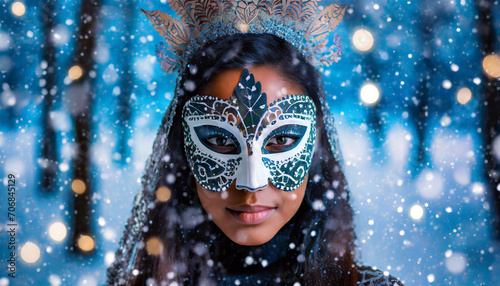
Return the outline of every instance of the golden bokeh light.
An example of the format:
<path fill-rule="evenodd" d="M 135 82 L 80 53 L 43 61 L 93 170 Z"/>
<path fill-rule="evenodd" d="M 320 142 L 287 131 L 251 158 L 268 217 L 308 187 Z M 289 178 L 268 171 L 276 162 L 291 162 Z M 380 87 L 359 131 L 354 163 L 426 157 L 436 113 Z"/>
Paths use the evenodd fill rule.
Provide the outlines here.
<path fill-rule="evenodd" d="M 163 244 L 160 239 L 155 237 L 150 237 L 152 238 L 149 238 L 146 244 L 146 249 L 150 255 L 160 255 L 163 251 Z"/>
<path fill-rule="evenodd" d="M 90 251 L 94 249 L 94 241 L 90 236 L 86 235 L 83 235 L 78 239 L 77 244 L 80 249 L 84 251 Z"/>
<path fill-rule="evenodd" d="M 69 78 L 73 79 L 71 80 L 76 80 L 80 78 L 83 74 L 83 71 L 81 67 L 77 65 L 74 65 L 69 69 L 68 74 Z"/>
<path fill-rule="evenodd" d="M 39 247 L 35 244 L 31 242 L 27 242 L 21 249 L 21 257 L 25 262 L 29 263 L 33 263 L 37 261 L 40 257 L 40 251 Z"/>
<path fill-rule="evenodd" d="M 156 195 L 157 199 L 161 202 L 165 202 L 169 200 L 171 196 L 171 192 L 169 188 L 165 186 L 160 186 L 162 187 L 159 187 L 156 193 Z"/>
<path fill-rule="evenodd" d="M 66 237 L 67 233 L 67 229 L 65 225 L 61 222 L 56 222 L 52 224 L 51 224 L 49 228 L 49 234 L 50 238 L 56 241 L 61 241 Z"/>
<path fill-rule="evenodd" d="M 485 72 L 487 74 L 492 77 L 496 78 L 500 78 L 500 56 L 498 55 L 493 54 L 486 56 L 483 60 L 482 65 Z"/>
<path fill-rule="evenodd" d="M 460 104 L 464 105 L 468 103 L 472 98 L 472 93 L 470 89 L 466 87 L 462 87 L 457 93 L 457 100 Z"/>
<path fill-rule="evenodd" d="M 18 1 L 17 1 L 13 3 L 11 7 L 12 12 L 14 15 L 19 17 L 24 15 L 26 11 L 26 7 L 25 6 L 22 2 Z"/>
<path fill-rule="evenodd" d="M 375 84 L 369 83 L 365 83 L 362 87 L 360 91 L 360 98 L 364 104 L 369 106 L 374 105 L 380 100 L 381 96 L 381 94 L 379 89 Z"/>
<path fill-rule="evenodd" d="M 371 32 L 365 29 L 361 28 L 356 31 L 353 35 L 352 39 L 354 47 L 358 50 L 364 52 L 371 50 L 374 44 L 374 40 L 373 36 Z"/>
<path fill-rule="evenodd" d="M 72 184 L 71 187 L 73 191 L 77 194 L 82 194 L 84 193 L 86 189 L 86 185 L 85 184 L 82 180 L 76 179 L 75 179 Z"/>

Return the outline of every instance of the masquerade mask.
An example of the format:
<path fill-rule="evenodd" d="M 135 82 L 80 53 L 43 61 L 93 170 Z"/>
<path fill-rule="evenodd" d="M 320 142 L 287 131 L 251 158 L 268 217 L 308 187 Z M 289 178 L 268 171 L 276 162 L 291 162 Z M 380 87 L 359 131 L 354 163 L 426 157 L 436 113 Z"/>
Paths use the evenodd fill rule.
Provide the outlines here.
<path fill-rule="evenodd" d="M 198 183 L 205 189 L 217 192 L 226 190 L 236 178 L 236 188 L 256 191 L 266 187 L 269 181 L 276 187 L 285 191 L 293 191 L 302 183 L 310 168 L 316 136 L 315 121 L 316 106 L 307 95 L 287 95 L 268 106 L 266 93 L 261 93 L 261 82 L 256 83 L 253 75 L 246 68 L 229 101 L 209 96 L 196 95 L 186 103 L 183 109 L 183 120 L 185 151 L 191 168 Z"/>

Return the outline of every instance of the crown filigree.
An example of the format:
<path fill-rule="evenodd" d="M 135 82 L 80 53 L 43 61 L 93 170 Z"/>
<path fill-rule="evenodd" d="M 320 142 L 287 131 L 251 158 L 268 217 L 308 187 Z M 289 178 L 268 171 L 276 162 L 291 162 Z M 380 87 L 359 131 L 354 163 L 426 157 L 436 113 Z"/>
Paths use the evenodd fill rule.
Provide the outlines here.
<path fill-rule="evenodd" d="M 221 37 L 241 33 L 270 33 L 285 39 L 296 47 L 312 64 L 329 66 L 334 62 L 338 62 L 341 54 L 340 35 L 334 34 L 334 44 L 328 45 L 327 35 L 333 32 L 345 13 L 346 7 L 334 4 L 324 7 L 319 5 L 320 0 L 167 0 L 170 6 L 180 18 L 180 21 L 161 11 L 150 11 L 142 10 L 155 28 L 166 41 L 169 47 L 162 43 L 158 46 L 156 52 L 163 70 L 170 73 L 184 66 L 189 56 L 188 51 L 193 51 L 202 47 L 207 43 Z"/>

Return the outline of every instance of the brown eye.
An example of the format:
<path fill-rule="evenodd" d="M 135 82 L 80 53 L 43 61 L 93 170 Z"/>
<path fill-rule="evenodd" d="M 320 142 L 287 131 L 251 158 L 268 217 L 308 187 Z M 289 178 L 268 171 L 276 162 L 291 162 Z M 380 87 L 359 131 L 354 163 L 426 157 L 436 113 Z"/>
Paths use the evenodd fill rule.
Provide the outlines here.
<path fill-rule="evenodd" d="M 276 144 L 283 145 L 287 143 L 287 137 L 285 136 L 279 136 L 277 137 L 276 138 Z"/>
<path fill-rule="evenodd" d="M 198 126 L 194 128 L 196 135 L 204 146 L 215 152 L 223 154 L 238 154 L 242 151 L 235 136 L 230 132 L 222 128 L 216 126 L 210 125 L 204 125 L 202 126 Z"/>
<path fill-rule="evenodd" d="M 267 143 L 265 147 L 266 151 L 275 153 L 276 152 L 282 152 L 287 150 L 291 147 L 295 145 L 295 144 L 298 140 L 298 138 L 294 138 L 289 136 L 285 136 L 281 135 L 283 136 L 276 136 L 270 139 Z"/>
<path fill-rule="evenodd" d="M 215 140 L 215 144 L 218 146 L 222 146 L 226 145 L 227 141 L 228 141 L 227 138 L 223 137 L 216 137 Z M 210 143 L 210 138 L 209 141 Z"/>
<path fill-rule="evenodd" d="M 304 136 L 307 130 L 307 126 L 294 124 L 290 124 L 288 125 L 284 125 L 273 130 L 264 141 L 265 142 L 263 153 L 278 153 L 287 151 L 292 149 L 299 144 Z"/>
<path fill-rule="evenodd" d="M 207 142 L 212 145 L 217 146 L 228 146 L 233 145 L 234 147 L 234 143 L 229 139 L 225 137 L 221 136 L 216 136 L 206 139 Z"/>
<path fill-rule="evenodd" d="M 219 153 L 226 154 L 230 153 L 234 153 L 237 149 L 236 145 L 234 144 L 232 140 L 227 138 L 223 136 L 215 136 L 209 138 L 205 141 L 209 148 Z"/>
<path fill-rule="evenodd" d="M 296 142 L 298 138 L 294 138 L 289 136 L 277 136 L 272 138 L 267 142 L 266 147 L 268 146 L 279 145 L 285 145 L 287 146 L 292 145 Z"/>

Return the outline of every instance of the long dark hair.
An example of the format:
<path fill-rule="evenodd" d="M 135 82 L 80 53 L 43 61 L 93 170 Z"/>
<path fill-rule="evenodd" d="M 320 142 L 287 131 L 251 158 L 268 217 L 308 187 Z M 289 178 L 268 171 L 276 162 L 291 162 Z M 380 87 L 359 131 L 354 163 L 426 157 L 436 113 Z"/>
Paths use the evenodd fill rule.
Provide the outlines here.
<path fill-rule="evenodd" d="M 217 73 L 236 68 L 265 65 L 270 66 L 293 84 L 300 84 L 317 106 L 317 145 L 310 170 L 305 198 L 297 213 L 284 227 L 289 230 L 291 240 L 298 246 L 287 250 L 284 270 L 281 274 L 281 282 L 287 285 L 297 281 L 304 285 L 357 285 L 354 249 L 353 212 L 349 203 L 349 194 L 346 180 L 339 164 L 335 159 L 324 126 L 321 96 L 324 96 L 320 74 L 293 45 L 278 37 L 268 34 L 237 34 L 217 40 L 190 55 L 190 64 L 181 73 L 176 89 L 180 96 L 167 140 L 169 150 L 168 155 L 163 158 L 165 167 L 159 173 L 160 179 L 157 188 L 164 186 L 171 190 L 171 198 L 166 202 L 156 202 L 147 220 L 149 224 L 143 230 L 140 240 L 134 268 L 138 270 L 131 284 L 143 285 L 154 280 L 159 284 L 163 281 L 192 285 L 207 284 L 223 271 L 211 261 L 219 252 L 217 238 L 223 234 L 208 217 L 197 197 L 194 177 L 188 166 L 183 148 L 183 136 L 181 112 L 185 102 L 207 84 Z M 151 255 L 145 246 L 152 236 L 162 241 L 163 250 L 159 255 Z M 210 251 L 194 251 L 195 245 L 202 245 Z M 162 124 L 169 124 L 165 118 Z"/>

